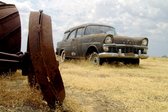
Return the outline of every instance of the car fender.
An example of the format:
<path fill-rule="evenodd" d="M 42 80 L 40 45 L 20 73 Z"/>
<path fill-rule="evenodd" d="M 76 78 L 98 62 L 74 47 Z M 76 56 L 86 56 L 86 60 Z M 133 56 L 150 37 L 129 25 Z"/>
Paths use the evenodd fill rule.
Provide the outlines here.
<path fill-rule="evenodd" d="M 90 54 L 94 52 L 100 53 L 99 52 L 99 51 L 96 45 L 92 45 L 88 46 L 88 48 L 84 51 L 84 55 L 85 57 Z"/>

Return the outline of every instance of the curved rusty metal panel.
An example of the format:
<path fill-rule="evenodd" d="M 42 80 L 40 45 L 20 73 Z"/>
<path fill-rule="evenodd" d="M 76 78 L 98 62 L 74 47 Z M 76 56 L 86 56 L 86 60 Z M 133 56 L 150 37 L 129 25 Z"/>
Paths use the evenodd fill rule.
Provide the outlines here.
<path fill-rule="evenodd" d="M 21 44 L 21 26 L 19 13 L 16 7 L 14 6 L 16 5 L 10 4 L 0 3 L 0 52 L 12 53 L 16 54 L 14 53 L 20 52 Z"/>
<path fill-rule="evenodd" d="M 39 84 L 44 97 L 50 107 L 51 108 L 55 107 L 55 102 L 59 102 L 61 104 L 63 101 L 65 97 L 65 92 L 63 82 L 61 77 L 60 72 L 58 68 L 58 63 L 55 56 L 53 47 L 52 38 L 51 18 L 47 15 L 42 13 L 43 12 L 32 12 L 30 13 L 29 26 L 29 31 L 28 46 L 28 50 L 30 54 L 30 59 L 32 60 L 32 64 L 34 69 L 35 76 L 38 84 Z"/>

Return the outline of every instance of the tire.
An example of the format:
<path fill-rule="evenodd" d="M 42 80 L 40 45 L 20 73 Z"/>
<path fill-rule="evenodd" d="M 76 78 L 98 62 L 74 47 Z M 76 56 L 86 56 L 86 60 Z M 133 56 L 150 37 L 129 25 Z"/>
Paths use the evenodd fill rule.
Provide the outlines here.
<path fill-rule="evenodd" d="M 65 58 L 66 60 L 65 56 L 66 56 L 64 49 L 61 53 L 61 62 L 65 62 Z"/>
<path fill-rule="evenodd" d="M 134 65 L 139 65 L 140 61 L 140 59 L 132 59 L 131 64 Z"/>
<path fill-rule="evenodd" d="M 140 59 L 126 59 L 124 62 L 124 64 L 129 65 L 127 64 L 135 65 L 139 65 L 140 61 Z"/>
<path fill-rule="evenodd" d="M 101 58 L 99 58 L 98 54 L 95 52 L 94 52 L 89 56 L 89 60 L 92 64 L 97 65 L 102 65 L 103 62 Z"/>

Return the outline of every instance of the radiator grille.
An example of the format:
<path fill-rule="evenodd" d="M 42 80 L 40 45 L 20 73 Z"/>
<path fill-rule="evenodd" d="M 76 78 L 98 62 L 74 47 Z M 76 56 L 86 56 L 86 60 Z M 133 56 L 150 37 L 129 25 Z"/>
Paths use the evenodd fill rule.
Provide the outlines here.
<path fill-rule="evenodd" d="M 131 53 L 138 54 L 139 50 L 140 50 L 143 55 L 144 53 L 144 49 L 140 48 L 130 47 L 111 47 L 110 50 L 110 52 L 117 53 L 119 52 L 119 49 L 121 49 L 122 53 Z"/>

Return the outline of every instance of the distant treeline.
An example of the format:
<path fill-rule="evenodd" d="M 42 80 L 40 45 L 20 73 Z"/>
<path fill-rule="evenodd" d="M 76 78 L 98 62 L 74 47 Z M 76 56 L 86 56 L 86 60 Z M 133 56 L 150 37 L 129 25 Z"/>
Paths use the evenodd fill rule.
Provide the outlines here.
<path fill-rule="evenodd" d="M 164 58 L 168 58 L 168 56 L 166 55 L 161 56 Z"/>

